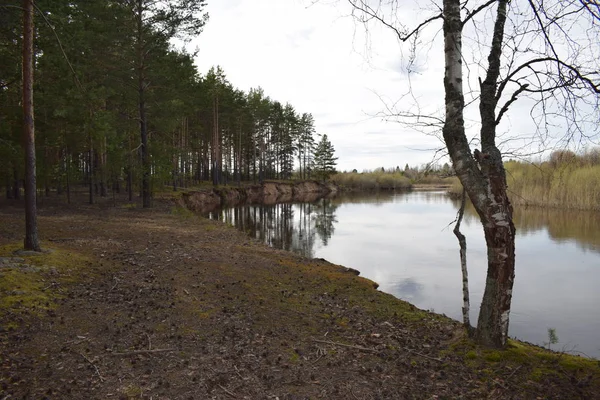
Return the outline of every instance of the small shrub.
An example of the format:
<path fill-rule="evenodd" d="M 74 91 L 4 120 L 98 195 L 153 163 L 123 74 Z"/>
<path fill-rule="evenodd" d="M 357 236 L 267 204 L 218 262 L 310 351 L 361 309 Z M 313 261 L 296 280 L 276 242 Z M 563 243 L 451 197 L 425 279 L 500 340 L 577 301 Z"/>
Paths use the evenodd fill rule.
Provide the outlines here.
<path fill-rule="evenodd" d="M 490 362 L 497 362 L 501 361 L 502 357 L 500 353 L 496 351 L 493 351 L 486 354 L 485 353 L 484 359 Z"/>
<path fill-rule="evenodd" d="M 548 349 L 551 349 L 551 346 L 558 343 L 559 341 L 559 339 L 556 333 L 556 329 L 554 328 L 548 328 L 547 335 L 548 333 L 548 342 L 545 343 L 546 346 L 547 344 Z"/>

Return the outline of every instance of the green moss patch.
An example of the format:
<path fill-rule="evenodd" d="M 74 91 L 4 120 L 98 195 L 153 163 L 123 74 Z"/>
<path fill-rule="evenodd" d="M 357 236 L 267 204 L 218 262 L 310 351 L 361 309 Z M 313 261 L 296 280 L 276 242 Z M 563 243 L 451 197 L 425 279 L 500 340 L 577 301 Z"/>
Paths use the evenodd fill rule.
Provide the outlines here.
<path fill-rule="evenodd" d="M 15 255 L 15 251 L 21 248 L 21 244 L 11 244 L 0 247 L 0 257 L 3 261 L 0 270 L 0 318 L 8 317 L 7 326 L 13 328 L 18 317 L 27 314 L 39 315 L 55 307 L 56 300 L 62 297 L 65 290 L 65 286 L 79 280 L 84 273 L 89 272 L 90 261 L 87 257 L 71 251 L 57 247 L 48 252 L 41 253 L 37 255 Z"/>
<path fill-rule="evenodd" d="M 590 359 L 563 353 L 558 353 L 536 346 L 510 339 L 506 349 L 498 350 L 483 348 L 466 338 L 462 338 L 457 342 L 451 345 L 450 349 L 457 355 L 464 358 L 466 364 L 470 366 L 475 371 L 491 368 L 497 371 L 515 371 L 520 369 L 524 375 L 533 382 L 540 383 L 554 379 L 558 376 L 566 376 L 598 385 L 600 381 L 600 365 L 597 360 Z"/>

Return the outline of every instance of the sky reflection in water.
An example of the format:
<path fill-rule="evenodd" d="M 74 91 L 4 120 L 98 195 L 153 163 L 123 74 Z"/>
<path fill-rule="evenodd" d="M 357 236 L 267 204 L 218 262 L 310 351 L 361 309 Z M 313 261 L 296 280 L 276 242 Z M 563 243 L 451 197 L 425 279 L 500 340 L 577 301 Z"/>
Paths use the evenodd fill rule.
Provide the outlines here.
<path fill-rule="evenodd" d="M 361 275 L 380 283 L 380 289 L 416 305 L 457 319 L 461 318 L 462 295 L 458 245 L 451 228 L 459 204 L 440 192 L 413 192 L 408 193 L 350 196 L 321 200 L 312 204 L 281 204 L 270 206 L 243 206 L 214 213 L 213 217 L 225 220 L 271 245 L 313 257 L 322 257 L 332 262 L 361 270 Z M 600 213 L 529 208 L 515 210 L 517 264 L 510 327 L 511 336 L 542 345 L 547 339 L 547 328 L 555 328 L 560 340 L 553 348 L 578 351 L 594 357 L 600 357 L 600 221 Z M 475 322 L 485 283 L 486 252 L 482 229 L 473 209 L 467 209 L 462 229 L 467 238 L 469 275 L 472 307 L 471 318 Z"/>

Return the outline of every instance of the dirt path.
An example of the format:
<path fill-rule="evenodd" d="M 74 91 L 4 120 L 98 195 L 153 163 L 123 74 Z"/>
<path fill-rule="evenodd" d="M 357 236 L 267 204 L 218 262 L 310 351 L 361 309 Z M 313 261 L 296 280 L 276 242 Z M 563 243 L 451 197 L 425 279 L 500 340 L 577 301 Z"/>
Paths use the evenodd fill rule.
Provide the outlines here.
<path fill-rule="evenodd" d="M 591 362 L 573 361 L 516 344 L 507 353 L 479 349 L 463 337 L 462 328 L 452 320 L 419 310 L 373 288 L 373 283 L 325 261 L 303 259 L 286 252 L 269 249 L 229 227 L 183 212 L 172 214 L 167 206 L 149 211 L 120 206 L 42 207 L 39 220 L 43 246 L 56 250 L 49 257 L 24 257 L 18 273 L 37 280 L 39 286 L 0 291 L 0 296 L 23 299 L 1 309 L 0 399 L 26 398 L 37 399 L 306 399 L 503 398 L 593 398 L 600 393 L 600 369 Z M 23 229 L 21 208 L 3 203 L 0 209 L 0 257 L 11 257 Z M 10 276 L 11 267 L 0 268 L 0 280 Z M 27 291 L 43 293 L 37 298 Z"/>

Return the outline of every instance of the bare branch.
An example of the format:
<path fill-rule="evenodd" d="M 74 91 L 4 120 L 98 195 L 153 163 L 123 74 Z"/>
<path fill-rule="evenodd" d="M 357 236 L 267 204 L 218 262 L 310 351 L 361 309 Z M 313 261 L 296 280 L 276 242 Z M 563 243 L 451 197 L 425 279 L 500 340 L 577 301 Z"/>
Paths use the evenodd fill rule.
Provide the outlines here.
<path fill-rule="evenodd" d="M 539 24 L 539 26 L 546 40 L 546 43 L 550 48 L 553 54 L 556 59 L 560 59 L 549 36 L 547 32 L 543 22 L 540 15 L 537 10 L 532 0 L 528 1 L 535 16 Z M 559 72 L 560 74 L 560 69 Z"/>
<path fill-rule="evenodd" d="M 596 1 L 588 1 L 580 0 L 581 5 L 584 7 L 588 10 L 591 16 L 595 19 L 600 22 L 600 4 Z"/>
<path fill-rule="evenodd" d="M 398 39 L 402 42 L 407 42 L 412 36 L 417 36 L 421 29 L 422 29 L 430 23 L 438 19 L 442 19 L 443 17 L 442 13 L 437 14 L 423 21 L 415 28 L 411 31 L 404 31 L 394 26 L 379 15 L 378 11 L 374 9 L 363 0 L 348 0 L 348 3 L 355 9 L 363 13 L 371 19 L 374 19 L 378 21 L 388 28 L 394 31 Z"/>
<path fill-rule="evenodd" d="M 498 101 L 501 96 L 503 91 L 508 83 L 521 71 L 526 68 L 531 68 L 535 64 L 550 62 L 555 63 L 571 71 L 579 80 L 583 82 L 595 93 L 600 94 L 600 85 L 585 75 L 582 74 L 578 68 L 567 63 L 555 57 L 543 57 L 530 60 L 522 64 L 513 71 L 501 82 L 497 91 L 496 98 Z M 597 72 L 593 73 L 597 75 Z M 534 69 L 533 71 L 537 73 Z"/>
<path fill-rule="evenodd" d="M 509 107 L 513 103 L 517 100 L 519 94 L 526 90 L 529 85 L 530 84 L 524 84 L 520 86 L 520 88 L 516 91 L 515 91 L 511 97 L 501 108 L 496 119 L 496 125 L 498 125 L 503 115 L 507 112 Z"/>
<path fill-rule="evenodd" d="M 464 20 L 463 19 L 462 26 L 463 26 L 476 15 L 483 10 L 493 4 L 497 2 L 497 0 L 488 0 L 487 2 L 481 5 L 470 13 L 467 9 L 467 15 Z"/>

